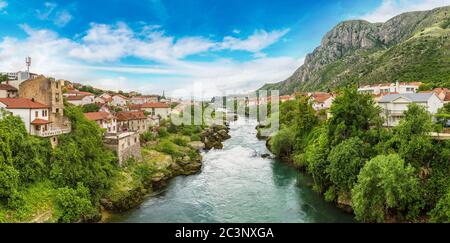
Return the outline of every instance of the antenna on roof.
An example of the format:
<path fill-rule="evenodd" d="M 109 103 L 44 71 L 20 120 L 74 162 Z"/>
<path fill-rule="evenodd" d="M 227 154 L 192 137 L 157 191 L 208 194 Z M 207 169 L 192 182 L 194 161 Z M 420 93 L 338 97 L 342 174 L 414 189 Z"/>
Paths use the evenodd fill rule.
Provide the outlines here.
<path fill-rule="evenodd" d="M 30 72 L 29 71 L 31 64 L 31 57 L 26 57 L 25 61 L 26 63 L 28 75 Z"/>

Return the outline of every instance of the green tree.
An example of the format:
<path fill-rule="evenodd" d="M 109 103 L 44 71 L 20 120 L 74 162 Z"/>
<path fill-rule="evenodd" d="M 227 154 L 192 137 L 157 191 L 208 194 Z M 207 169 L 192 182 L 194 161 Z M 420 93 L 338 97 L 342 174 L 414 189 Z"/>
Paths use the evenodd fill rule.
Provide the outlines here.
<path fill-rule="evenodd" d="M 339 192 L 345 194 L 350 193 L 353 187 L 357 180 L 357 178 L 366 161 L 369 156 L 369 149 L 367 145 L 362 140 L 357 137 L 355 137 L 344 141 L 332 149 L 328 157 L 329 165 L 326 170 L 330 176 L 330 180 L 338 191 Z"/>
<path fill-rule="evenodd" d="M 0 74 L 0 83 L 4 82 L 9 80 L 8 76 L 3 74 Z"/>
<path fill-rule="evenodd" d="M 351 137 L 357 136 L 363 139 L 363 135 L 373 127 L 381 127 L 382 121 L 379 115 L 381 110 L 375 106 L 375 104 L 370 95 L 366 94 L 361 94 L 354 88 L 345 88 L 335 99 L 330 110 L 331 116 L 328 123 L 328 134 L 331 145 L 336 145 L 345 140 Z"/>
<path fill-rule="evenodd" d="M 0 163 L 0 199 L 8 199 L 18 190 L 19 184 L 19 173 L 13 166 L 5 164 Z"/>
<path fill-rule="evenodd" d="M 414 104 L 409 105 L 408 109 L 405 113 L 405 117 L 396 129 L 396 134 L 394 137 L 398 142 L 398 150 L 401 157 L 416 167 L 427 166 L 432 155 L 432 142 L 429 133 L 433 131 L 433 125 L 431 116 L 423 107 L 413 103 Z"/>
<path fill-rule="evenodd" d="M 312 175 L 314 182 L 315 186 L 314 187 L 317 191 L 322 192 L 330 185 L 329 176 L 326 171 L 327 166 L 328 167 L 329 163 L 327 158 L 330 150 L 329 146 L 327 133 L 325 128 L 322 128 L 319 136 L 310 142 L 306 149 L 307 171 Z"/>
<path fill-rule="evenodd" d="M 60 138 L 60 142 L 58 146 L 55 150 L 52 158 L 50 175 L 57 185 L 64 187 L 65 186 L 74 187 L 80 182 L 89 189 L 93 196 L 98 195 L 101 191 L 110 187 L 110 182 L 109 178 L 114 174 L 114 170 L 117 159 L 112 152 L 104 148 L 102 138 L 102 130 L 96 123 L 89 121 L 85 118 L 79 107 L 71 106 L 67 106 L 64 114 L 70 118 L 72 125 L 72 133 L 65 135 Z"/>
<path fill-rule="evenodd" d="M 450 191 L 448 191 L 438 202 L 435 208 L 429 213 L 431 217 L 429 222 L 438 223 L 450 223 Z"/>
<path fill-rule="evenodd" d="M 84 187 L 82 183 L 78 183 L 75 189 L 67 187 L 61 188 L 57 191 L 56 203 L 61 215 L 59 215 L 59 221 L 65 223 L 75 222 L 81 219 L 87 220 L 94 215 L 96 211 L 92 204 L 90 200 L 90 194 L 88 188 Z"/>
<path fill-rule="evenodd" d="M 385 222 L 388 217 L 392 217 L 398 220 L 412 219 L 417 216 L 421 207 L 421 203 L 419 191 L 419 182 L 416 176 L 415 169 L 410 165 L 405 164 L 404 160 L 397 154 L 383 155 L 378 156 L 367 162 L 359 174 L 357 183 L 352 191 L 352 202 L 354 211 L 357 219 L 366 222 Z"/>
<path fill-rule="evenodd" d="M 83 105 L 82 108 L 83 113 L 94 112 L 98 112 L 100 109 L 100 107 L 95 104 L 85 104 L 87 105 Z"/>

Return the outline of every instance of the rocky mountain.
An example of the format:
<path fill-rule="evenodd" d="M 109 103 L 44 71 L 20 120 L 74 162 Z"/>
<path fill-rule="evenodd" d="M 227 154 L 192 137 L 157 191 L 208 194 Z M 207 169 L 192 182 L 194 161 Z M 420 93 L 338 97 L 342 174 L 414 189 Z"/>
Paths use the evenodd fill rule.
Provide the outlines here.
<path fill-rule="evenodd" d="M 361 84 L 383 82 L 404 81 L 418 81 L 427 82 L 450 81 L 450 6 L 427 11 L 405 13 L 395 17 L 384 23 L 372 23 L 362 20 L 346 21 L 339 24 L 326 34 L 323 38 L 320 46 L 307 56 L 303 65 L 290 77 L 286 80 L 275 84 L 267 84 L 260 89 L 270 90 L 277 89 L 283 94 L 290 94 L 295 91 L 325 90 L 357 82 Z"/>

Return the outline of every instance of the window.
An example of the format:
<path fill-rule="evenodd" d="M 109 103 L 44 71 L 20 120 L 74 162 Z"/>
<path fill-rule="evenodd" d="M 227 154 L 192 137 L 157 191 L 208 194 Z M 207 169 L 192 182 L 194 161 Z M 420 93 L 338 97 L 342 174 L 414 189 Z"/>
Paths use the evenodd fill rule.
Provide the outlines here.
<path fill-rule="evenodd" d="M 38 118 L 39 116 L 39 112 L 37 111 L 35 111 L 35 118 Z"/>

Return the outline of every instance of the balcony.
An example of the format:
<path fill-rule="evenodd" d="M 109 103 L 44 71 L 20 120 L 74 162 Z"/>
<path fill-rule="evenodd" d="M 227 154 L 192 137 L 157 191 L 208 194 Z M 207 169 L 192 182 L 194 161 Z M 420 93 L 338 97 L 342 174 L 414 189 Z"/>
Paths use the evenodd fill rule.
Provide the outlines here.
<path fill-rule="evenodd" d="M 33 134 L 40 137 L 50 137 L 59 135 L 66 134 L 71 132 L 71 127 L 67 127 L 65 128 L 51 128 L 50 130 L 44 131 L 37 131 Z"/>

